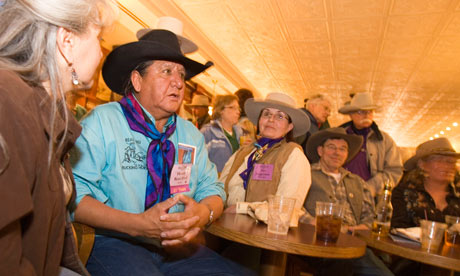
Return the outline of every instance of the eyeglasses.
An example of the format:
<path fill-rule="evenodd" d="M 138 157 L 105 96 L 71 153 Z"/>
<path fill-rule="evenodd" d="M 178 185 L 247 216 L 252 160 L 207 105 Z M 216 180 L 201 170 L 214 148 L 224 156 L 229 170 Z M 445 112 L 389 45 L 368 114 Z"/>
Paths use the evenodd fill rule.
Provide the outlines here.
<path fill-rule="evenodd" d="M 374 113 L 374 110 L 359 110 L 354 113 L 356 113 L 360 115 L 370 115 Z"/>
<path fill-rule="evenodd" d="M 224 109 L 229 108 L 227 109 L 237 110 L 241 112 L 242 111 L 240 107 L 238 106 L 225 106 Z"/>
<path fill-rule="evenodd" d="M 273 117 L 275 121 L 281 121 L 285 120 L 289 121 L 289 116 L 280 111 L 275 113 L 273 113 L 268 110 L 263 110 L 261 116 L 261 118 L 268 120 Z"/>
<path fill-rule="evenodd" d="M 338 151 L 343 153 L 347 153 L 348 152 L 348 148 L 346 147 L 336 147 L 335 145 L 329 144 L 328 145 L 324 145 L 325 148 L 331 151 Z"/>

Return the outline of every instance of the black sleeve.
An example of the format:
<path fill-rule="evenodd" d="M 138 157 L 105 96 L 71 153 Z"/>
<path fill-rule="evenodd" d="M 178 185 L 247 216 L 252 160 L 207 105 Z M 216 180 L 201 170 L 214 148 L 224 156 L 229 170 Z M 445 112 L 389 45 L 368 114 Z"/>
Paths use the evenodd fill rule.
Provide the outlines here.
<path fill-rule="evenodd" d="M 391 228 L 402 228 L 415 227 L 415 226 L 409 216 L 407 209 L 406 203 L 404 197 L 404 192 L 405 188 L 400 184 L 395 187 L 392 193 L 392 200 L 391 200 L 393 208 L 393 213 L 391 223 Z"/>

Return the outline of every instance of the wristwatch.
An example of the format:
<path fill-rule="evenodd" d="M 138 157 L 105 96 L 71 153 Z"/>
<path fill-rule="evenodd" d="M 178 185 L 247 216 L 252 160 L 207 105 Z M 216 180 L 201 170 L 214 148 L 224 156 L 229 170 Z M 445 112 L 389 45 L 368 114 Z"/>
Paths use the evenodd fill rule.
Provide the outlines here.
<path fill-rule="evenodd" d="M 208 221 L 206 225 L 205 226 L 206 228 L 210 226 L 212 224 L 213 220 L 213 213 L 214 213 L 212 209 L 207 205 L 206 205 L 208 208 L 210 212 Z"/>

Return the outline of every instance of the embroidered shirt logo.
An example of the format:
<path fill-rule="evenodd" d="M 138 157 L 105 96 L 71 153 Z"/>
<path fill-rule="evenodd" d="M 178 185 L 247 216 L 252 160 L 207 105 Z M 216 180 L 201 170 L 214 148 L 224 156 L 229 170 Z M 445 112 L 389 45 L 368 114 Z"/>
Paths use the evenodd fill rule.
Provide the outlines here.
<path fill-rule="evenodd" d="M 137 146 L 141 143 L 139 140 L 135 140 L 132 138 L 125 138 L 126 147 L 124 149 L 124 155 L 122 163 L 122 169 L 147 169 L 146 166 L 146 156 L 145 152 L 141 152 Z"/>

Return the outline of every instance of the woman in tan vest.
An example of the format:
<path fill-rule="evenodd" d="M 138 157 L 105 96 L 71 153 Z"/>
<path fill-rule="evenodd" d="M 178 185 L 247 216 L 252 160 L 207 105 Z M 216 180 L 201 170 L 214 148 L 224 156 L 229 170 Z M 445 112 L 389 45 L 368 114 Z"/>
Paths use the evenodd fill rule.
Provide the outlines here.
<path fill-rule="evenodd" d="M 220 181 L 224 182 L 227 195 L 227 205 L 231 211 L 238 202 L 255 202 L 267 200 L 269 195 L 283 195 L 296 199 L 296 210 L 301 208 L 311 183 L 310 165 L 300 146 L 293 142 L 293 138 L 304 134 L 309 128 L 310 121 L 304 113 L 295 107 L 295 102 L 288 94 L 274 92 L 267 95 L 266 99 L 261 101 L 252 99 L 247 100 L 244 107 L 246 113 L 251 122 L 257 125 L 259 139 L 254 143 L 240 148 L 227 162 L 222 172 Z"/>

